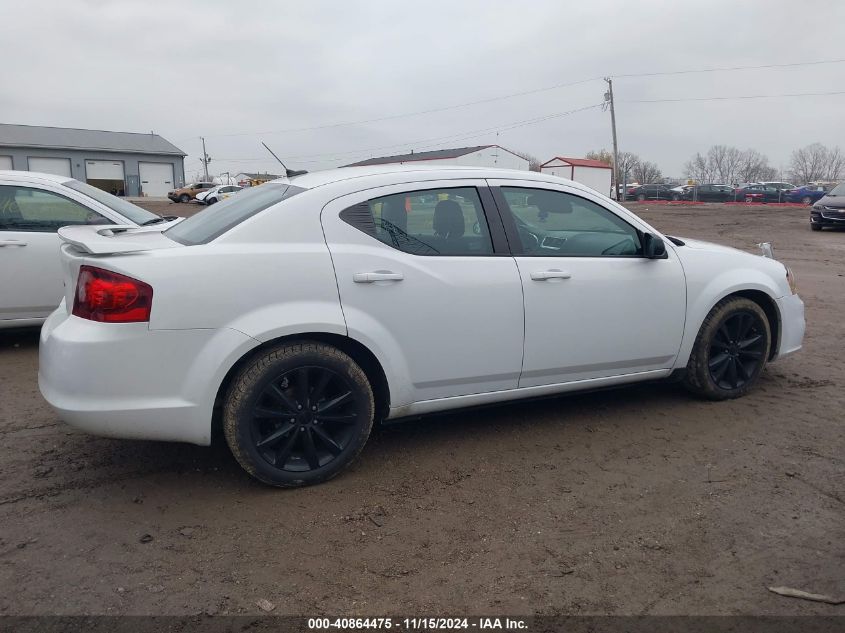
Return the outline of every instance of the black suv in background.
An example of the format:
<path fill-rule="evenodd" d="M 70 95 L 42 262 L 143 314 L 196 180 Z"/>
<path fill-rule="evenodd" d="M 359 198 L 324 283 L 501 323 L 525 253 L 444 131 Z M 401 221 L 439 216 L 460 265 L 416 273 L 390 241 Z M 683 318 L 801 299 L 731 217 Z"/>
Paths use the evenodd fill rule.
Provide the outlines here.
<path fill-rule="evenodd" d="M 810 226 L 812 230 L 818 231 L 825 227 L 845 227 L 845 183 L 841 183 L 837 185 L 811 207 L 810 216 Z"/>
<path fill-rule="evenodd" d="M 632 200 L 643 201 L 652 200 L 673 200 L 673 193 L 669 185 L 657 184 L 646 184 L 637 186 L 629 187 L 626 193 L 625 200 Z"/>
<path fill-rule="evenodd" d="M 704 202 L 722 202 L 733 201 L 737 198 L 734 188 L 728 185 L 716 184 L 704 184 L 691 186 L 685 189 L 681 196 L 681 200 L 690 200 Z"/>

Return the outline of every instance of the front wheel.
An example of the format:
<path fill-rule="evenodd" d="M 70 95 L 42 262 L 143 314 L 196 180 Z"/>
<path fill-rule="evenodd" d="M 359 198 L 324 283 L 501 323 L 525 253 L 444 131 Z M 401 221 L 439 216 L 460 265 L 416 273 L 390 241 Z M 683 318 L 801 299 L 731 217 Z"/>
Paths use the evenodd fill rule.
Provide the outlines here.
<path fill-rule="evenodd" d="M 375 409 L 372 389 L 363 371 L 349 356 L 332 346 L 315 342 L 286 343 L 269 350 L 248 363 L 235 378 L 226 395 L 223 417 L 224 430 L 228 445 L 237 461 L 250 475 L 266 484 L 281 487 L 297 487 L 326 481 L 348 467 L 361 451 L 372 429 Z"/>
<path fill-rule="evenodd" d="M 810 227 L 812 231 L 820 231 L 822 230 L 822 226 L 814 223 L 810 223 Z"/>
<path fill-rule="evenodd" d="M 190 202 L 191 198 L 188 194 L 181 194 L 179 197 L 179 202 L 183 203 L 187 203 Z"/>
<path fill-rule="evenodd" d="M 740 397 L 746 394 L 757 381 L 769 357 L 771 342 L 771 330 L 765 313 L 757 303 L 742 297 L 722 299 L 710 312 L 705 319 L 697 336 L 687 367 L 685 382 L 687 387 L 696 394 L 712 400 L 721 400 Z"/>
<path fill-rule="evenodd" d="M 643 194 L 638 194 L 636 199 L 638 200 L 636 201 L 642 202 L 646 200 L 646 196 Z"/>
<path fill-rule="evenodd" d="M 204 201 L 207 206 L 211 206 L 212 205 L 217 201 L 215 198 L 207 197 L 204 200 Z"/>

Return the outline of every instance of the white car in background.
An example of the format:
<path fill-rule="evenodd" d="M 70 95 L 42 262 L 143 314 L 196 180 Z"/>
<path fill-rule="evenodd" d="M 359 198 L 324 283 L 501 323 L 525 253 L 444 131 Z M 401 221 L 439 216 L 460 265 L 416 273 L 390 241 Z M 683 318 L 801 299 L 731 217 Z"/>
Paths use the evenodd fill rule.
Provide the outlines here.
<path fill-rule="evenodd" d="M 677 376 L 695 393 L 716 400 L 742 396 L 756 383 L 766 363 L 799 350 L 804 333 L 804 311 L 788 267 L 772 259 L 713 244 L 665 236 L 617 203 L 580 184 L 541 173 L 465 167 L 432 168 L 388 166 L 335 169 L 271 182 L 245 191 L 162 232 L 125 231 L 114 235 L 83 226 L 62 228 L 66 297 L 41 331 L 39 384 L 43 395 L 65 421 L 89 432 L 115 437 L 210 444 L 215 409 L 220 412 L 227 443 L 244 470 L 265 483 L 288 487 L 325 481 L 345 468 L 361 451 L 374 424 L 385 419 Z"/>
<path fill-rule="evenodd" d="M 69 225 L 97 225 L 97 230 L 110 225 L 137 227 L 149 226 L 159 230 L 165 219 L 90 185 L 66 177 L 33 172 L 0 170 L 0 328 L 39 325 L 56 307 L 63 297 L 63 275 L 60 264 L 58 228 Z"/>
<path fill-rule="evenodd" d="M 196 200 L 200 203 L 210 206 L 220 201 L 228 198 L 244 188 L 236 185 L 218 185 L 206 191 L 202 192 L 196 195 Z"/>

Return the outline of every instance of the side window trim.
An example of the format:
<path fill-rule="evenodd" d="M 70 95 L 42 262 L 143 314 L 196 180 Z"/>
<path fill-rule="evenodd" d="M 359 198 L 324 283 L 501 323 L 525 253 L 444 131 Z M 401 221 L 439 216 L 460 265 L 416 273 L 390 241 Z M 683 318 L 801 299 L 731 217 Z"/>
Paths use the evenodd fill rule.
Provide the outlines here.
<path fill-rule="evenodd" d="M 412 193 L 428 191 L 442 191 L 448 189 L 456 189 L 469 188 L 475 189 L 479 199 L 482 214 L 486 223 L 492 246 L 492 253 L 478 253 L 459 255 L 414 253 L 397 248 L 379 239 L 375 234 L 375 227 L 369 213 L 369 203 L 385 195 L 375 195 L 341 210 L 338 215 L 341 220 L 381 244 L 387 247 L 410 256 L 419 257 L 510 257 L 512 254 L 501 214 L 494 200 L 489 186 L 478 184 L 466 184 L 457 179 L 453 185 L 445 186 L 441 183 L 433 186 L 425 182 L 409 183 L 409 187 L 406 191 L 387 195 L 398 195 L 402 193 Z M 366 216 L 371 219 L 366 219 L 361 215 L 365 206 L 367 209 Z"/>
<path fill-rule="evenodd" d="M 609 255 L 605 256 L 599 255 L 555 255 L 544 253 L 532 253 L 524 251 L 513 214 L 499 184 L 489 186 L 494 201 L 498 209 L 500 217 L 504 225 L 508 241 L 511 246 L 511 252 L 513 256 L 534 257 L 582 257 L 618 259 L 640 259 L 644 257 L 641 253 L 625 256 Z M 641 243 L 644 232 L 624 218 L 606 207 L 575 193 L 554 188 L 536 186 L 543 183 L 529 185 L 527 184 L 513 185 L 516 187 L 542 189 L 550 191 L 554 191 L 579 198 L 600 207 L 627 225 L 638 237 Z"/>

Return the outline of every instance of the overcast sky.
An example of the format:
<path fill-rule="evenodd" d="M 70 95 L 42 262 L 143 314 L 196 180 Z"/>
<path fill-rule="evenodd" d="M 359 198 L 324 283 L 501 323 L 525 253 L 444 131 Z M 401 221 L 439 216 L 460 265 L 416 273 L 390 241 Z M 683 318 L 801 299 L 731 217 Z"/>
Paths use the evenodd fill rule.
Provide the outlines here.
<path fill-rule="evenodd" d="M 774 69 L 625 78 L 620 75 L 733 66 L 776 64 L 845 58 L 844 40 L 834 35 L 845 22 L 845 1 L 739 2 L 732 0 L 607 2 L 427 0 L 423 2 L 373 1 L 242 2 L 222 1 L 50 1 L 4 2 L 0 32 L 4 46 L 0 110 L 4 122 L 11 123 L 159 133 L 185 151 L 187 178 L 200 171 L 201 135 L 205 137 L 213 171 L 278 171 L 278 165 L 260 145 L 262 139 L 293 168 L 321 169 L 368 157 L 441 148 L 494 143 L 547 160 L 555 155 L 580 156 L 592 149 L 611 148 L 610 114 L 596 108 L 517 127 L 513 124 L 600 104 L 606 87 L 600 79 L 566 87 L 542 89 L 608 75 L 614 76 L 619 148 L 656 162 L 666 175 L 680 176 L 689 156 L 716 143 L 761 150 L 775 167 L 787 167 L 791 150 L 815 141 L 845 146 L 845 95 L 727 101 L 632 103 L 638 100 L 817 92 L 845 90 L 845 63 Z M 482 100 L 487 103 L 354 125 L 328 126 L 419 112 Z M 528 91 L 538 92 L 506 99 L 497 97 Z"/>

